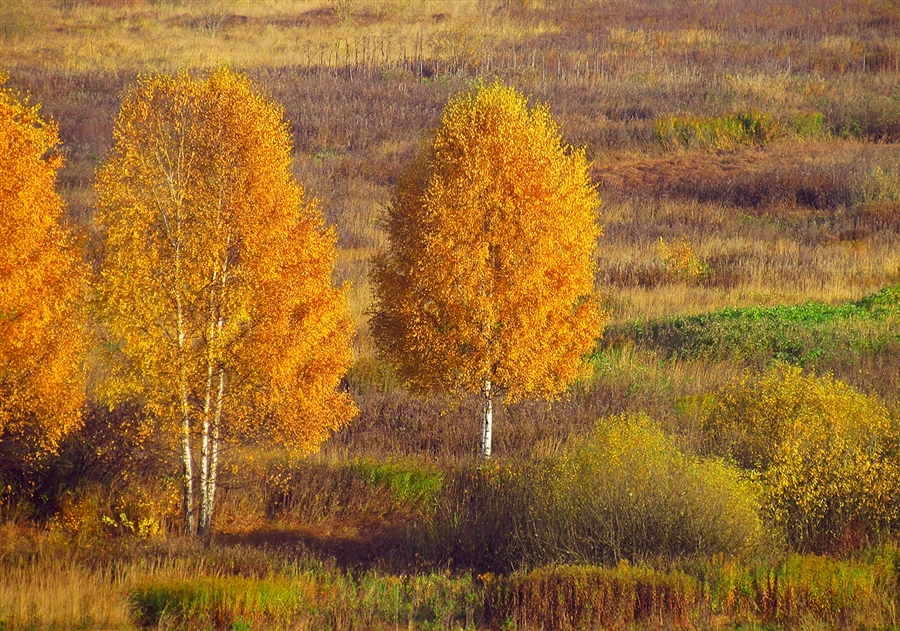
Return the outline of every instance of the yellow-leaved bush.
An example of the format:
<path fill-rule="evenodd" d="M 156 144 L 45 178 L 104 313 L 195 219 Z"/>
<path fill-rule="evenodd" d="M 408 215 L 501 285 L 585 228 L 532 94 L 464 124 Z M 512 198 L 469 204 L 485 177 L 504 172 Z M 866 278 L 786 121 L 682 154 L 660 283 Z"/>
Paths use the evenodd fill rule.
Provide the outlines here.
<path fill-rule="evenodd" d="M 22 442 L 16 458 L 32 458 L 38 453 L 55 450 L 64 436 L 80 424 L 84 393 L 84 369 L 82 363 L 88 339 L 84 322 L 84 296 L 88 281 L 88 270 L 72 237 L 63 225 L 64 202 L 54 189 L 57 173 L 62 164 L 57 124 L 40 116 L 38 105 L 28 105 L 7 89 L 0 89 L 0 437 Z M 0 85 L 7 78 L 0 73 Z"/>
<path fill-rule="evenodd" d="M 428 542 L 441 561 L 451 561 L 480 569 L 500 572 L 555 563 L 614 563 L 622 559 L 677 557 L 688 554 L 739 555 L 756 551 L 765 540 L 753 486 L 736 466 L 718 458 L 703 458 L 682 451 L 654 420 L 642 414 L 624 414 L 599 421 L 594 434 L 572 439 L 561 453 L 546 460 L 505 463 L 459 469 L 445 476 Z"/>
<path fill-rule="evenodd" d="M 746 375 L 723 388 L 702 423 L 713 450 L 734 459 L 738 465 L 753 472 L 760 485 L 762 507 L 766 517 L 783 531 L 791 543 L 801 548 L 822 549 L 858 544 L 870 535 L 896 526 L 900 517 L 900 462 L 900 431 L 882 401 L 867 395 L 830 376 L 805 375 L 801 368 L 779 363 L 763 376 Z"/>
<path fill-rule="evenodd" d="M 416 390 L 461 393 L 500 388 L 511 401 L 530 395 L 556 397 L 589 369 L 585 357 L 592 351 L 605 320 L 594 291 L 594 252 L 601 229 L 597 220 L 598 195 L 589 180 L 585 152 L 565 146 L 546 105 L 529 108 L 526 98 L 510 87 L 498 84 L 478 85 L 448 101 L 440 125 L 398 183 L 385 218 L 389 247 L 374 259 L 372 275 L 375 303 L 370 324 L 380 352 L 395 364 L 400 375 Z M 487 442 L 484 456 L 489 456 L 489 415 L 486 411 Z"/>

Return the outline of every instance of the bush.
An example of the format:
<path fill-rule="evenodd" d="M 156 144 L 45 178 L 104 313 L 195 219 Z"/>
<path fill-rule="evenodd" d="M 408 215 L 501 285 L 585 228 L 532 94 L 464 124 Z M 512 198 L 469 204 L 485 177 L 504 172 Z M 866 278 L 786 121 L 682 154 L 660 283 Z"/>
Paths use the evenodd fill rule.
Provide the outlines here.
<path fill-rule="evenodd" d="M 622 416 L 600 425 L 595 435 L 569 447 L 562 456 L 546 461 L 498 465 L 492 464 L 461 470 L 447 476 L 434 518 L 429 544 L 441 560 L 496 572 L 560 562 L 608 562 L 645 557 L 675 557 L 685 554 L 739 554 L 759 544 L 761 528 L 751 490 L 735 468 L 719 460 L 703 459 L 683 454 L 655 423 L 645 416 Z"/>
<path fill-rule="evenodd" d="M 758 543 L 761 531 L 753 494 L 737 469 L 718 459 L 702 459 L 682 453 L 668 436 L 649 417 L 622 415 L 599 426 L 594 436 L 578 443 L 555 464 L 553 508 L 560 522 L 554 533 L 548 533 L 560 556 L 572 560 L 619 560 L 651 555 L 675 556 L 694 553 L 708 554 L 744 552 Z"/>
<path fill-rule="evenodd" d="M 761 483 L 763 510 L 766 517 L 784 532 L 790 542 L 799 548 L 826 549 L 859 543 L 874 533 L 896 525 L 900 516 L 897 456 L 900 449 L 898 429 L 882 403 L 829 376 L 804 375 L 800 368 L 777 363 L 771 371 L 761 377 L 746 376 L 725 387 L 703 420 L 703 427 L 712 450 L 721 455 L 728 455 L 742 468 L 752 471 Z"/>
<path fill-rule="evenodd" d="M 758 112 L 747 112 L 730 116 L 716 117 L 704 117 L 688 116 L 684 117 L 668 116 L 659 118 L 654 125 L 654 130 L 661 144 L 670 149 L 679 147 L 688 149 L 707 148 L 723 151 L 732 151 L 741 146 L 751 146 L 762 145 L 783 135 L 781 127 L 771 116 Z"/>

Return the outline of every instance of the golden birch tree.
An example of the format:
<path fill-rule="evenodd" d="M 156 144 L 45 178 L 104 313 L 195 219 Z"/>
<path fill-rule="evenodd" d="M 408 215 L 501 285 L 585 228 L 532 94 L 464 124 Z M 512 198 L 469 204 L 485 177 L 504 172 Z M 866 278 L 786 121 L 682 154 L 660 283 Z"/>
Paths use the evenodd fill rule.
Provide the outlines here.
<path fill-rule="evenodd" d="M 476 87 L 448 101 L 439 127 L 398 184 L 385 218 L 389 246 L 374 261 L 372 276 L 375 297 L 371 325 L 380 351 L 396 365 L 401 375 L 418 391 L 482 392 L 483 402 L 482 454 L 487 459 L 491 452 L 493 390 L 500 388 L 510 400 L 534 395 L 552 398 L 564 391 L 586 368 L 585 358 L 601 334 L 604 318 L 594 294 L 594 251 L 601 229 L 597 221 L 598 196 L 589 181 L 585 153 L 565 146 L 546 106 L 529 107 L 525 98 L 510 87 L 498 84 Z"/>
<path fill-rule="evenodd" d="M 15 436 L 25 439 L 34 452 L 54 450 L 63 436 L 80 424 L 84 392 L 84 372 L 82 364 L 87 338 L 83 318 L 83 299 L 88 279 L 88 270 L 70 234 L 63 226 L 64 203 L 53 187 L 63 158 L 57 149 L 60 143 L 56 124 L 41 118 L 38 105 L 28 105 L 7 89 L 0 89 L 0 436 Z M 0 76 L 0 85 L 7 79 Z"/>
<path fill-rule="evenodd" d="M 352 332 L 344 287 L 334 288 L 331 277 L 335 254 L 334 231 L 325 228 L 321 211 L 289 173 L 291 141 L 281 108 L 263 97 L 246 78 L 223 67 L 204 77 L 158 75 L 143 78 L 124 101 L 115 126 L 113 152 L 97 174 L 98 220 L 106 243 L 97 298 L 115 360 L 105 390 L 111 402 L 136 395 L 154 417 L 169 422 L 181 441 L 185 532 L 196 533 L 207 541 L 210 537 L 221 439 L 261 431 L 294 449 L 311 451 L 356 413 L 349 396 L 336 390 L 349 364 Z M 199 511 L 195 510 L 195 481 L 199 487 Z M 193 468 L 199 442 L 199 472 Z"/>

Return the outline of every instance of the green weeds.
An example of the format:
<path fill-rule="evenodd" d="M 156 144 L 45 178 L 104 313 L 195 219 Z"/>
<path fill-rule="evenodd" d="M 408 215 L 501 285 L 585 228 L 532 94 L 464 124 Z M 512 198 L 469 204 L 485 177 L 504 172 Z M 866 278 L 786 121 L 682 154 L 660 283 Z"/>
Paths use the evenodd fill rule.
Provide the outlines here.
<path fill-rule="evenodd" d="M 368 573 L 358 576 L 340 571 L 301 571 L 259 578 L 236 576 L 221 576 L 184 580 L 151 580 L 131 589 L 131 599 L 139 624 L 160 629 L 239 629 L 313 628 L 322 630 L 343 629 L 394 629 L 399 627 L 426 630 L 471 628 L 481 616 L 480 600 L 471 576 L 454 577 L 446 574 L 433 574 L 414 576 L 390 576 Z"/>
<path fill-rule="evenodd" d="M 752 111 L 718 117 L 678 116 L 671 115 L 658 118 L 654 124 L 654 132 L 659 142 L 667 149 L 712 149 L 718 151 L 733 151 L 739 147 L 760 146 L 790 134 L 800 138 L 816 138 L 821 135 L 825 116 L 818 112 L 797 114 L 787 123 L 778 122 L 771 116 L 762 112 Z"/>
<path fill-rule="evenodd" d="M 781 305 L 770 307 L 727 308 L 703 314 L 671 317 L 637 322 L 617 327 L 609 332 L 609 339 L 630 339 L 639 346 L 657 350 L 671 358 L 708 361 L 735 360 L 763 366 L 775 360 L 813 367 L 819 363 L 867 353 L 883 352 L 900 342 L 900 286 L 890 286 L 858 301 L 835 305 L 809 301 L 800 305 Z M 601 362 L 606 349 L 601 349 L 594 360 Z"/>
<path fill-rule="evenodd" d="M 350 470 L 367 484 L 388 487 L 392 492 L 397 503 L 421 506 L 432 502 L 440 491 L 444 475 L 437 467 L 413 461 L 398 461 L 382 462 L 372 459 L 360 459 L 350 464 Z"/>

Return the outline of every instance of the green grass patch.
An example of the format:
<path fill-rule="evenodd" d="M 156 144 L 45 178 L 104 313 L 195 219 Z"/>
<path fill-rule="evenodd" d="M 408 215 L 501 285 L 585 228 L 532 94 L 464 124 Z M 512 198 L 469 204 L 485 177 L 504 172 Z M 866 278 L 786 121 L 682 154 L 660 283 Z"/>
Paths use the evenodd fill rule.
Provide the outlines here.
<path fill-rule="evenodd" d="M 390 489 L 398 503 L 411 504 L 420 506 L 433 501 L 440 491 L 443 480 L 443 473 L 438 467 L 417 461 L 409 460 L 384 462 L 371 459 L 359 459 L 349 466 L 353 474 L 366 483 L 372 485 L 386 486 Z"/>
<path fill-rule="evenodd" d="M 161 629 L 220 629 L 224 630 L 306 628 L 323 629 L 422 629 L 470 628 L 481 616 L 481 599 L 470 576 L 455 577 L 448 574 L 433 574 L 414 576 L 390 576 L 370 572 L 357 576 L 341 571 L 303 572 L 259 578 L 232 576 L 203 577 L 187 580 L 151 580 L 132 589 L 131 598 L 138 625 Z"/>
<path fill-rule="evenodd" d="M 708 313 L 640 321 L 611 328 L 606 337 L 614 344 L 628 339 L 638 346 L 662 351 L 666 356 L 683 360 L 719 361 L 728 359 L 766 364 L 774 360 L 812 367 L 821 362 L 840 360 L 849 354 L 855 358 L 861 354 L 882 352 L 896 345 L 900 339 L 900 286 L 894 285 L 854 302 L 834 305 L 810 301 L 800 305 L 782 305 L 771 307 L 726 308 Z M 603 357 L 609 348 L 601 348 L 594 358 L 596 365 L 603 365 Z"/>

